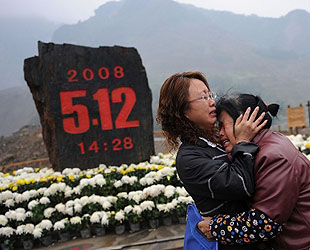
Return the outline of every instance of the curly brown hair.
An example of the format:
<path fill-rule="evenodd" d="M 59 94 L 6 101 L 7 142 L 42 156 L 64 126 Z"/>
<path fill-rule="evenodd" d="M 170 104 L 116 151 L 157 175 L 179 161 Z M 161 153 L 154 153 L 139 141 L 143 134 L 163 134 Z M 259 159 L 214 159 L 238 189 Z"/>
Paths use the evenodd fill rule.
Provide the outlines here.
<path fill-rule="evenodd" d="M 188 141 L 189 142 L 195 144 L 201 136 L 215 142 L 215 128 L 205 130 L 200 128 L 193 122 L 187 118 L 184 114 L 189 108 L 188 98 L 189 94 L 190 79 L 196 79 L 200 80 L 210 89 L 206 77 L 200 72 L 185 72 L 183 73 L 177 73 L 166 79 L 160 90 L 159 105 L 157 112 L 157 122 L 162 125 L 163 134 L 164 134 L 171 149 L 177 149 L 179 145 L 179 139 Z"/>

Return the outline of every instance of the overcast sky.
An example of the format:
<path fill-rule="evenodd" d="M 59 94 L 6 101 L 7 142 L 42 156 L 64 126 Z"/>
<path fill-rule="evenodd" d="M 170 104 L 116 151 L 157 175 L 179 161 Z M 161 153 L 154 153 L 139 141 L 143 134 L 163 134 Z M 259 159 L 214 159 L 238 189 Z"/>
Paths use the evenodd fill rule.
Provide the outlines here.
<path fill-rule="evenodd" d="M 90 16 L 94 15 L 94 10 L 103 4 L 112 0 L 0 0 L 0 17 L 32 17 L 36 16 L 40 17 L 44 17 L 49 20 L 62 23 L 74 23 L 88 19 Z M 304 9 L 310 12 L 310 0 L 175 0 L 179 2 L 192 4 L 196 6 L 208 9 L 225 10 L 240 14 L 247 14 L 245 15 L 255 14 L 259 16 L 270 17 L 279 17 L 285 15 L 290 11 L 296 9 Z"/>

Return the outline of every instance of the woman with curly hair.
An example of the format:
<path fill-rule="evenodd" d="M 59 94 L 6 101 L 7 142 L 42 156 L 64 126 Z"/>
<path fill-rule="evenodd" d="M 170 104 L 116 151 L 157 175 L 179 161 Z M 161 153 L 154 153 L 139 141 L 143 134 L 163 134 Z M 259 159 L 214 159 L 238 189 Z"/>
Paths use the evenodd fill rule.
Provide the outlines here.
<path fill-rule="evenodd" d="M 234 133 L 237 144 L 233 147 L 230 160 L 226 152 L 219 145 L 217 129 L 215 125 L 217 120 L 215 102 L 216 94 L 210 90 L 209 84 L 203 74 L 199 72 L 187 72 L 179 74 L 174 74 L 165 81 L 160 91 L 159 105 L 157 113 L 157 121 L 161 124 L 164 135 L 172 149 L 178 149 L 176 160 L 176 166 L 178 174 L 184 186 L 193 199 L 201 216 L 212 216 L 225 213 L 236 213 L 248 209 L 247 203 L 254 191 L 254 177 L 253 172 L 254 158 L 258 150 L 258 146 L 250 141 L 254 136 L 267 122 L 262 122 L 265 113 L 255 120 L 258 109 L 256 107 L 249 118 L 250 108 L 238 118 L 234 127 Z M 219 249 L 255 249 L 255 245 L 236 246 L 227 246 L 219 244 Z M 265 234 L 265 240 L 274 237 L 278 228 L 272 221 L 267 219 L 268 223 L 274 227 L 270 232 Z M 185 234 L 184 249 L 190 249 L 191 245 L 190 240 L 187 240 L 191 232 L 187 228 Z"/>

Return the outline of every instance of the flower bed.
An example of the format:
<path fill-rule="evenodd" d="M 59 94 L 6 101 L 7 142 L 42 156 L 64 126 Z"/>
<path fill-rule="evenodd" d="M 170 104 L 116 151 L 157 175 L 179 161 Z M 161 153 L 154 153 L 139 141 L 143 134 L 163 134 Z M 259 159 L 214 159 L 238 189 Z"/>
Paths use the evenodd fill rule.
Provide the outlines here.
<path fill-rule="evenodd" d="M 174 223 L 177 217 L 184 222 L 187 204 L 191 203 L 192 199 L 185 190 L 178 178 L 174 164 L 176 155 L 169 154 L 165 155 L 161 154 L 151 157 L 150 162 L 144 162 L 137 164 L 114 166 L 107 166 L 102 164 L 97 168 L 83 171 L 77 168 L 66 169 L 61 172 L 56 172 L 51 169 L 38 169 L 26 168 L 15 171 L 12 175 L 0 173 L 0 242 L 3 249 L 30 248 L 41 245 L 46 246 L 57 240 L 64 241 L 74 237 L 89 237 L 93 235 L 102 236 L 107 232 L 121 233 L 125 230 L 137 231 L 144 225 L 153 228 L 158 226 L 159 217 L 164 221 L 161 223 L 169 225 L 172 221 L 163 219 L 174 216 Z M 296 147 L 310 159 L 310 139 L 303 136 L 287 136 Z"/>
<path fill-rule="evenodd" d="M 300 151 L 310 160 L 310 137 L 304 136 L 300 134 L 296 135 L 289 135 L 288 137 L 295 146 Z"/>
<path fill-rule="evenodd" d="M 12 175 L 0 173 L 0 240 L 4 249 L 14 249 L 23 247 L 22 243 L 32 241 L 34 246 L 23 245 L 27 249 L 41 245 L 46 246 L 57 240 L 65 241 L 73 237 L 89 237 L 93 235 L 103 236 L 106 231 L 113 232 L 119 226 L 123 226 L 124 230 L 138 231 L 140 227 L 130 227 L 137 224 L 148 226 L 149 220 L 173 215 L 184 217 L 186 212 L 187 204 L 192 202 L 192 198 L 186 192 L 178 178 L 174 164 L 175 156 L 171 154 L 166 155 L 160 154 L 151 158 L 150 162 L 144 162 L 137 164 L 114 166 L 106 166 L 102 164 L 97 168 L 83 171 L 77 168 L 71 169 L 65 169 L 61 172 L 56 172 L 51 169 L 38 169 L 26 168 L 15 171 Z"/>

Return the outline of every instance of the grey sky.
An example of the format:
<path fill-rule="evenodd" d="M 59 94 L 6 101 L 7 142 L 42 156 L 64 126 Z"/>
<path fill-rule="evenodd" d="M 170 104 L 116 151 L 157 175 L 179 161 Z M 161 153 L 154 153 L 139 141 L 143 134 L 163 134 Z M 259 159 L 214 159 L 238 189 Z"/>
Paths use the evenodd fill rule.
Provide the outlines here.
<path fill-rule="evenodd" d="M 94 10 L 103 4 L 112 0 L 0 0 L 0 17 L 44 17 L 49 20 L 65 23 L 74 23 L 88 19 L 90 16 L 94 15 Z M 175 0 L 179 2 L 192 4 L 199 7 L 218 10 L 225 10 L 240 14 L 244 14 L 248 15 L 253 14 L 260 16 L 277 17 L 285 15 L 290 11 L 296 9 L 304 9 L 310 12 L 310 0 Z"/>

